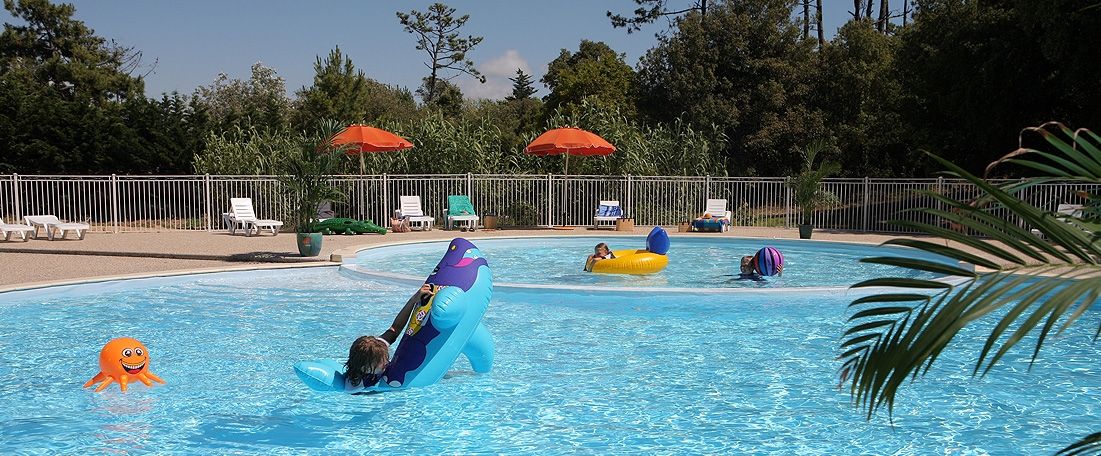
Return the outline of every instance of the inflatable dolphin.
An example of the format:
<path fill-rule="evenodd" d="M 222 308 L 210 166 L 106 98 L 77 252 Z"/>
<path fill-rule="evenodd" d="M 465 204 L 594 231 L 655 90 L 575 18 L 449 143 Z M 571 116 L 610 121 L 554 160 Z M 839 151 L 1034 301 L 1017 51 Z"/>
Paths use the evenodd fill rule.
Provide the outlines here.
<path fill-rule="evenodd" d="M 416 308 L 399 342 L 395 353 L 378 384 L 365 387 L 352 387 L 345 382 L 343 363 L 335 360 L 305 361 L 296 363 L 294 368 L 299 378 L 312 389 L 319 391 L 335 391 L 346 392 L 379 391 L 431 385 L 439 381 L 461 353 L 467 357 L 475 371 L 481 373 L 490 371 L 493 357 L 493 343 L 491 335 L 481 322 L 489 303 L 492 292 L 492 276 L 486 260 L 476 246 L 463 238 L 456 238 L 450 244 L 447 251 L 433 272 L 425 282 L 441 287 L 428 303 Z"/>

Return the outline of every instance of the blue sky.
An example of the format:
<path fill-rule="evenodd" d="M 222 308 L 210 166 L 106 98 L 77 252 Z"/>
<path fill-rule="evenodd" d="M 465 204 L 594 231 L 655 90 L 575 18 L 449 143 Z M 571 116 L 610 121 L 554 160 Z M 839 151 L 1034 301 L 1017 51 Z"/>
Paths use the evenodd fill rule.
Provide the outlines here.
<path fill-rule="evenodd" d="M 290 93 L 312 82 L 314 60 L 338 45 L 366 75 L 385 83 L 415 88 L 426 73 L 423 52 L 415 50 L 415 38 L 402 30 L 394 11 L 424 10 L 432 1 L 331 0 L 327 1 L 257 0 L 75 0 L 76 15 L 98 34 L 143 51 L 145 63 L 157 62 L 153 72 L 146 77 L 146 92 L 152 97 L 171 90 L 189 94 L 198 86 L 210 84 L 221 71 L 233 77 L 248 78 L 250 65 L 258 61 L 276 70 L 286 81 Z M 629 36 L 623 29 L 612 29 L 604 13 L 608 10 L 627 13 L 636 5 L 631 0 L 562 0 L 548 1 L 520 0 L 454 0 L 444 3 L 471 17 L 465 31 L 485 39 L 470 55 L 489 81 L 483 85 L 464 75 L 455 80 L 468 97 L 499 98 L 508 92 L 516 67 L 541 78 L 547 64 L 564 48 L 576 50 L 581 39 L 604 41 L 614 49 L 627 55 L 627 63 L 635 66 L 642 55 L 657 42 L 653 34 L 667 25 L 659 22 Z M 825 28 L 829 37 L 848 17 L 842 1 L 829 0 L 825 2 Z M 0 21 L 12 22 L 10 14 L 0 9 Z M 688 5 L 692 0 L 671 0 L 674 7 L 679 2 Z M 540 95 L 547 93 L 539 83 Z"/>

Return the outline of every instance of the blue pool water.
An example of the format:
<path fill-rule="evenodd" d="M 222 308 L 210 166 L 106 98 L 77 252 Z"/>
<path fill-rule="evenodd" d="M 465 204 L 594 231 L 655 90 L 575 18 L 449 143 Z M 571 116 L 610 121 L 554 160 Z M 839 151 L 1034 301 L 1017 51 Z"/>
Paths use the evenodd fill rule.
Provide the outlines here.
<path fill-rule="evenodd" d="M 290 366 L 297 360 L 342 356 L 353 338 L 385 328 L 411 289 L 349 278 L 331 268 L 222 274 L 95 284 L 0 296 L 0 453 L 303 453 L 684 454 L 1047 454 L 1095 430 L 1101 414 L 1101 352 L 1089 339 L 1101 319 L 1096 311 L 1047 347 L 1031 373 L 1026 373 L 1028 349 L 1017 350 L 986 380 L 968 376 L 982 328 L 964 333 L 961 344 L 944 353 L 929 376 L 900 394 L 893 428 L 883 416 L 867 422 L 836 384 L 838 342 L 844 326 L 846 297 L 784 296 L 768 293 L 715 296 L 711 299 L 603 297 L 548 293 L 496 292 L 485 321 L 497 343 L 494 372 L 475 376 L 464 359 L 436 386 L 368 396 L 312 393 L 297 380 Z M 125 335 L 136 337 L 149 347 L 152 371 L 169 383 L 149 389 L 138 383 L 125 395 L 114 387 L 97 394 L 79 387 L 97 371 L 96 356 L 106 339 Z"/>
<path fill-rule="evenodd" d="M 891 275 L 904 277 L 931 278 L 935 275 L 888 266 L 858 263 L 859 259 L 875 255 L 918 256 L 939 260 L 943 258 L 904 248 L 890 248 L 843 243 L 761 239 L 709 238 L 676 236 L 672 238 L 668 267 L 659 273 L 648 275 L 622 275 L 585 273 L 583 269 L 585 258 L 592 253 L 596 243 L 605 241 L 614 249 L 640 249 L 645 247 L 645 238 L 609 236 L 603 238 L 572 236 L 518 239 L 482 239 L 477 241 L 479 248 L 494 266 L 495 280 L 510 283 L 689 288 L 775 288 L 798 287 L 846 287 L 863 280 Z M 371 249 L 359 252 L 353 262 L 368 269 L 422 277 L 430 273 L 438 260 L 438 252 L 443 251 L 448 242 L 430 242 Z M 782 276 L 769 277 L 766 281 L 737 280 L 740 256 L 751 255 L 764 246 L 774 246 L 783 252 L 786 267 Z"/>

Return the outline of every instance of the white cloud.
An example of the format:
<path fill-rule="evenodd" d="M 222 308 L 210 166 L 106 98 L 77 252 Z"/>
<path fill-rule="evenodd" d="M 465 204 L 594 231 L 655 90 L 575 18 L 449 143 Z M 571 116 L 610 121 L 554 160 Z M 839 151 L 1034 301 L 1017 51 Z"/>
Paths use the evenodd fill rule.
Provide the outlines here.
<path fill-rule="evenodd" d="M 486 76 L 511 77 L 515 75 L 517 69 L 521 69 L 526 73 L 530 74 L 531 70 L 527 61 L 515 50 L 511 49 L 506 51 L 504 55 L 491 60 L 479 66 L 479 70 L 483 72 Z"/>
<path fill-rule="evenodd" d="M 474 99 L 499 99 L 503 98 L 511 93 L 512 82 L 507 79 L 515 76 L 518 68 L 528 74 L 532 74 L 530 66 L 526 60 L 515 49 L 508 49 L 504 54 L 478 65 L 478 69 L 486 78 L 486 82 L 482 84 L 472 78 L 462 77 L 458 84 L 463 93 L 465 98 Z"/>

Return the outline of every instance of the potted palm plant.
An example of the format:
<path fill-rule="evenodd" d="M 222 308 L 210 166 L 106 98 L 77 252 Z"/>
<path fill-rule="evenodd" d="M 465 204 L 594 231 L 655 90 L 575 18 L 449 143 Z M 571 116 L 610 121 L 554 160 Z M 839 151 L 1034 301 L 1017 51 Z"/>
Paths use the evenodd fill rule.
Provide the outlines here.
<path fill-rule="evenodd" d="M 803 152 L 804 163 L 799 173 L 788 178 L 787 185 L 792 189 L 799 212 L 798 218 L 800 239 L 810 239 L 813 229 L 813 216 L 818 209 L 825 206 L 836 199 L 833 194 L 821 188 L 820 184 L 823 179 L 840 171 L 841 167 L 839 163 L 828 161 L 815 168 L 815 159 L 820 152 L 826 149 L 827 145 L 824 140 L 816 140 L 807 146 Z"/>
<path fill-rule="evenodd" d="M 329 139 L 331 135 L 322 134 L 314 136 L 303 136 L 296 146 L 292 148 L 286 156 L 283 165 L 283 173 L 279 180 L 284 194 L 292 203 L 293 219 L 299 253 L 305 257 L 317 256 L 320 252 L 323 238 L 320 230 L 314 228 L 319 205 L 324 201 L 342 201 L 345 195 L 330 184 L 329 176 L 339 167 L 344 147 L 332 145 Z"/>

